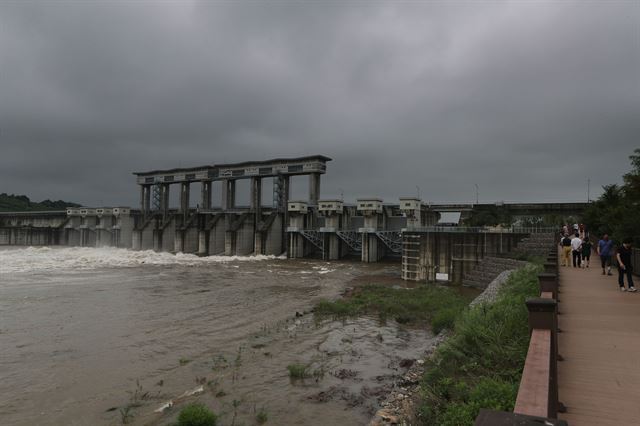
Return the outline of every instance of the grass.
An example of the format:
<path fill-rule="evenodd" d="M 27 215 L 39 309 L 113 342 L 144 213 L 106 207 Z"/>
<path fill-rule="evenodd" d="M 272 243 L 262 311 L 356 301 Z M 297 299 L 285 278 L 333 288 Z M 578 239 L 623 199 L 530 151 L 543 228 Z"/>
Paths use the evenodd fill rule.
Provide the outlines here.
<path fill-rule="evenodd" d="M 529 343 L 528 314 L 524 299 L 538 295 L 537 274 L 541 268 L 534 266 L 528 266 L 513 273 L 501 289 L 495 303 L 478 305 L 462 313 L 456 322 L 452 334 L 427 362 L 426 371 L 421 384 L 422 401 L 418 420 L 423 425 L 461 426 L 473 424 L 480 408 L 511 411 L 515 402 L 521 374 Z"/>
<path fill-rule="evenodd" d="M 305 364 L 295 363 L 287 366 L 287 369 L 289 373 L 289 377 L 293 379 L 302 379 L 310 377 L 309 365 Z"/>
<path fill-rule="evenodd" d="M 130 406 L 126 406 L 126 407 L 120 409 L 121 421 L 122 424 L 128 424 L 130 420 L 132 420 L 134 416 L 131 412 L 131 408 Z"/>
<path fill-rule="evenodd" d="M 267 422 L 268 420 L 268 414 L 264 408 L 261 408 L 259 412 L 256 415 L 256 422 L 261 425 Z"/>
<path fill-rule="evenodd" d="M 526 261 L 535 265 L 540 265 L 540 266 L 544 265 L 545 259 L 543 256 L 530 255 L 530 254 L 523 253 L 519 253 L 512 257 L 516 260 Z"/>
<path fill-rule="evenodd" d="M 193 403 L 182 409 L 178 417 L 177 426 L 216 426 L 217 422 L 217 416 L 203 404 Z"/>
<path fill-rule="evenodd" d="M 393 288 L 377 285 L 368 285 L 356 288 L 351 296 L 340 300 L 332 301 L 322 300 L 316 306 L 314 312 L 317 318 L 330 317 L 335 319 L 365 315 L 378 315 L 382 323 L 391 318 L 402 324 L 418 324 L 429 323 L 435 333 L 452 326 L 456 318 L 465 308 L 469 301 L 457 293 L 454 289 L 432 285 L 425 285 L 411 289 Z"/>

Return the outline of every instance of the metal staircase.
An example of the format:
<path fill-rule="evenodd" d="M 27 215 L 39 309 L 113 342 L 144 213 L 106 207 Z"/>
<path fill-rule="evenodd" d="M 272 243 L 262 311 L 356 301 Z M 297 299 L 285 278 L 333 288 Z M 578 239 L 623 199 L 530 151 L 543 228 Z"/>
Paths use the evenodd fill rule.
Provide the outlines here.
<path fill-rule="evenodd" d="M 399 231 L 376 231 L 376 234 L 391 251 L 395 253 L 402 253 L 402 233 Z"/>
<path fill-rule="evenodd" d="M 362 243 L 361 234 L 355 231 L 336 231 L 336 235 L 349 246 L 350 249 L 357 252 L 362 252 Z"/>
<path fill-rule="evenodd" d="M 302 230 L 298 232 L 307 240 L 322 251 L 324 251 L 324 242 L 323 233 L 313 230 Z"/>

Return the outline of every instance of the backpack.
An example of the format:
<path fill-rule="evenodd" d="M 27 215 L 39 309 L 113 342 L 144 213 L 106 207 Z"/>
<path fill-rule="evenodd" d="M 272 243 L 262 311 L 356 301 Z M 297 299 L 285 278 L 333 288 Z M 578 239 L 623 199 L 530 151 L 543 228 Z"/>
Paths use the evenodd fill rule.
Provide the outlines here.
<path fill-rule="evenodd" d="M 571 246 L 571 239 L 567 237 L 564 237 L 562 240 L 562 245 L 566 247 L 567 246 Z"/>

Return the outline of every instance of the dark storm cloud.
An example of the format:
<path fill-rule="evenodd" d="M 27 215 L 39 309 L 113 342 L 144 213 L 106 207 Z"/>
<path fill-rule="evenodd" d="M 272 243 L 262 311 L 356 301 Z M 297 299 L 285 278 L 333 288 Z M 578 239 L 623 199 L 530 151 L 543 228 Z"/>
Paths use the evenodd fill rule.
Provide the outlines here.
<path fill-rule="evenodd" d="M 636 2 L 337 2 L 20 2 L 0 2 L 0 192 L 26 193 L 34 198 L 62 198 L 90 204 L 137 204 L 137 191 L 131 171 L 321 153 L 335 158 L 323 180 L 323 197 L 377 195 L 390 201 L 419 191 L 428 200 L 473 200 L 478 183 L 481 201 L 586 199 L 586 179 L 591 179 L 592 196 L 604 184 L 616 182 L 629 167 L 627 157 L 640 142 L 640 3 Z M 304 181 L 294 183 L 295 192 L 302 196 Z"/>

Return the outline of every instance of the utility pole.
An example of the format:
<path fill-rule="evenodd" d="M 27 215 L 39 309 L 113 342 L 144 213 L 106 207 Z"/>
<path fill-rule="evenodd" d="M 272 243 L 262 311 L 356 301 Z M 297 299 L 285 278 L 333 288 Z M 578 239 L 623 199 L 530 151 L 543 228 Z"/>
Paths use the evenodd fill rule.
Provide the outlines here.
<path fill-rule="evenodd" d="M 587 201 L 589 204 L 590 200 L 590 179 L 587 179 Z"/>
<path fill-rule="evenodd" d="M 478 184 L 475 184 L 476 192 L 476 205 L 479 204 L 479 188 Z"/>

